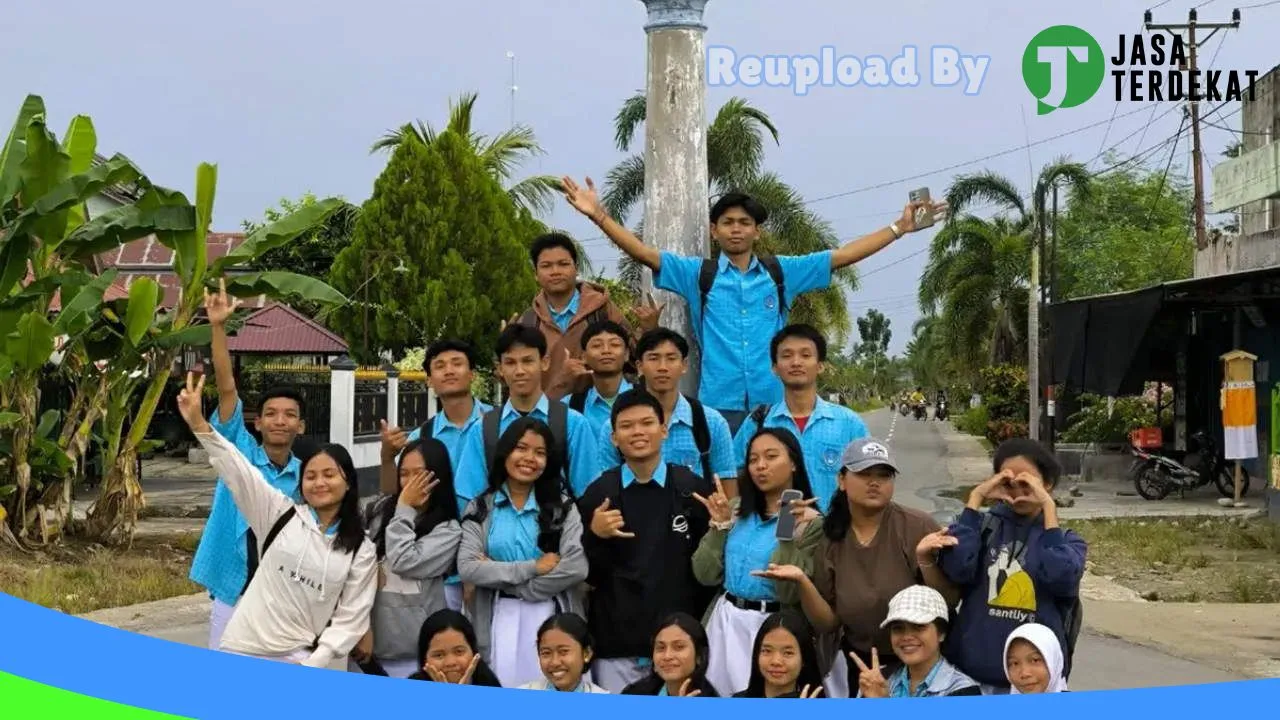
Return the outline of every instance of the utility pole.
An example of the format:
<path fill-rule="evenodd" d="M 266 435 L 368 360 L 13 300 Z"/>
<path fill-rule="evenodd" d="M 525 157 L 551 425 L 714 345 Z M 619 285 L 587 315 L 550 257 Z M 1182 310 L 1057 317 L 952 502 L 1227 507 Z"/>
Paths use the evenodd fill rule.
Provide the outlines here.
<path fill-rule="evenodd" d="M 1054 357 L 1056 341 L 1051 311 L 1048 316 L 1046 336 L 1048 375 L 1046 399 L 1047 410 L 1046 415 L 1047 444 L 1051 452 L 1055 450 L 1056 434 L 1056 420 L 1058 400 L 1057 394 L 1054 390 L 1055 366 Z M 1058 298 L 1058 267 L 1056 261 L 1058 221 L 1058 184 L 1055 180 L 1052 186 L 1051 235 L 1051 248 L 1048 252 L 1048 285 L 1045 295 L 1047 308 L 1051 308 Z"/>
<path fill-rule="evenodd" d="M 1036 219 L 1037 230 L 1033 233 L 1032 240 L 1035 245 L 1031 253 L 1031 266 L 1029 275 L 1028 324 L 1027 342 L 1028 352 L 1028 429 L 1029 437 L 1034 440 L 1040 440 L 1042 421 L 1040 404 L 1042 389 L 1040 378 L 1041 359 L 1040 354 L 1041 327 L 1040 322 L 1040 309 L 1042 304 L 1041 289 L 1041 256 L 1045 242 L 1044 235 L 1045 223 L 1042 202 L 1037 202 Z"/>
<path fill-rule="evenodd" d="M 1195 217 L 1195 237 L 1198 250 L 1203 251 L 1208 247 L 1205 223 L 1204 196 L 1204 181 L 1202 165 L 1202 154 L 1199 121 L 1199 98 L 1194 94 L 1190 94 L 1189 103 L 1192 137 L 1192 161 L 1194 190 L 1193 201 Z M 1206 42 L 1220 29 L 1238 29 L 1240 22 L 1240 9 L 1232 10 L 1232 20 L 1228 23 L 1203 23 L 1198 21 L 1197 11 L 1193 8 L 1188 12 L 1188 22 L 1184 24 L 1153 24 L 1152 13 L 1149 9 L 1144 13 L 1144 24 L 1147 30 L 1176 32 L 1187 31 L 1188 59 L 1188 71 L 1193 78 L 1198 70 L 1198 44 L 1196 36 L 1196 29 L 1207 29 L 1211 31 L 1201 42 Z"/>

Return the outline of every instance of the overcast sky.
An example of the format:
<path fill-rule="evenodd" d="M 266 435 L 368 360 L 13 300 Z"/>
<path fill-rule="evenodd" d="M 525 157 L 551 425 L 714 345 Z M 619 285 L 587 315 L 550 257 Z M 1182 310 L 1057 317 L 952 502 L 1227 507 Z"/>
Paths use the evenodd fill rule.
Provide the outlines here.
<path fill-rule="evenodd" d="M 368 154 L 369 144 L 387 129 L 416 118 L 441 125 L 450 97 L 478 91 L 477 124 L 484 133 L 505 130 L 511 118 L 509 50 L 517 54 L 516 120 L 533 126 L 547 154 L 525 166 L 525 172 L 603 176 L 623 156 L 613 147 L 611 122 L 622 100 L 644 86 L 646 12 L 640 0 L 470 0 L 466 3 L 308 0 L 218 0 L 197 5 L 159 0 L 61 1 L 8 6 L 0 47 L 0 96 L 7 119 L 29 91 L 44 96 L 58 134 L 75 113 L 93 117 L 102 153 L 125 152 L 159 183 L 189 191 L 197 162 L 210 161 L 220 166 L 215 229 L 231 231 L 280 199 L 308 192 L 365 201 L 386 157 Z M 742 95 L 771 116 L 780 130 L 780 145 L 769 149 L 767 166 L 787 180 L 848 240 L 883 226 L 899 215 L 909 189 L 927 184 L 939 196 L 955 174 L 987 168 L 1027 186 L 1030 170 L 1064 154 L 1083 161 L 1136 132 L 1116 149 L 1126 154 L 1155 145 L 1177 131 L 1180 112 L 1148 112 L 1149 103 L 1121 103 L 1117 114 L 1109 79 L 1092 102 L 1038 117 L 1020 75 L 1022 52 L 1035 33 L 1052 24 L 1075 24 L 1092 33 L 1111 55 L 1118 35 L 1140 30 L 1143 10 L 1160 0 L 1087 0 L 1053 5 L 1022 0 L 854 2 L 845 0 L 709 0 L 707 43 L 754 55 L 817 55 L 825 44 L 842 54 L 898 56 L 904 46 L 952 45 L 964 54 L 992 57 L 980 93 L 967 97 L 959 87 L 816 87 L 805 97 L 778 87 L 711 87 L 706 98 L 710 115 L 729 97 Z M 892 319 L 892 351 L 900 353 L 919 314 L 914 295 L 932 230 L 912 235 L 862 263 L 863 288 L 848 298 L 854 315 L 878 307 Z M 1203 49 L 1217 69 L 1268 69 L 1280 62 L 1274 41 L 1280 4 L 1245 10 L 1241 29 L 1215 36 Z M 584 239 L 594 262 L 612 271 L 619 253 L 562 202 L 548 220 Z M 1189 0 L 1167 0 L 1155 11 L 1157 23 L 1185 21 Z M 1203 141 L 1211 162 L 1231 139 L 1231 133 L 1206 126 Z M 1092 129 L 956 169 L 945 169 L 1096 123 Z M 1227 20 L 1233 5 L 1213 0 L 1200 10 L 1202 21 Z M 1174 172 L 1187 173 L 1189 143 L 1179 145 Z M 1239 128 L 1239 113 L 1221 123 Z M 1152 158 L 1162 166 L 1168 151 Z"/>

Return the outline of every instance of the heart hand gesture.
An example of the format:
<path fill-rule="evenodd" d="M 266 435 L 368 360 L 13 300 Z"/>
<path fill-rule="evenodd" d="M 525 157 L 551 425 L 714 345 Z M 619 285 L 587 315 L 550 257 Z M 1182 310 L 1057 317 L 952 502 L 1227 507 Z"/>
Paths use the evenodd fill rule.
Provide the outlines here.
<path fill-rule="evenodd" d="M 869 668 L 853 651 L 849 653 L 850 658 L 854 661 L 860 671 L 859 680 L 859 688 L 861 697 L 868 698 L 889 698 L 889 686 L 880 666 L 877 648 L 871 648 L 871 664 Z"/>
<path fill-rule="evenodd" d="M 709 498 L 705 498 L 697 493 L 693 493 L 694 499 L 701 503 L 708 511 L 711 521 L 715 523 L 726 523 L 732 521 L 732 516 L 730 504 L 718 475 L 713 477 L 716 490 Z"/>

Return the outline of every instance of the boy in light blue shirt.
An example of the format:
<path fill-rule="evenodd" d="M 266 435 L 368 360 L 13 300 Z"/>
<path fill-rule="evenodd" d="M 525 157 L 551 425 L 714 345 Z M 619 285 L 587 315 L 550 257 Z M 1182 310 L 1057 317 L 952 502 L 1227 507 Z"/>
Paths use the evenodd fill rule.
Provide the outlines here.
<path fill-rule="evenodd" d="M 770 350 L 774 375 L 780 378 L 785 389 L 784 400 L 773 405 L 760 407 L 747 418 L 735 436 L 735 457 L 745 458 L 750 440 L 761 426 L 788 429 L 800 442 L 811 487 L 821 512 L 825 514 L 836 490 L 841 454 L 849 442 L 870 436 L 866 424 L 854 410 L 823 400 L 818 393 L 818 380 L 827 357 L 827 341 L 817 329 L 807 324 L 793 324 L 784 328 L 772 338 Z"/>
<path fill-rule="evenodd" d="M 580 362 L 585 373 L 590 375 L 592 384 L 587 390 L 564 396 L 561 400 L 568 406 L 584 415 L 598 438 L 611 435 L 611 413 L 614 401 L 622 393 L 631 389 L 632 385 L 623 374 L 630 352 L 630 340 L 626 330 L 621 324 L 608 320 L 592 323 L 583 334 L 581 345 L 583 356 L 581 360 L 570 360 L 567 364 L 574 366 Z"/>

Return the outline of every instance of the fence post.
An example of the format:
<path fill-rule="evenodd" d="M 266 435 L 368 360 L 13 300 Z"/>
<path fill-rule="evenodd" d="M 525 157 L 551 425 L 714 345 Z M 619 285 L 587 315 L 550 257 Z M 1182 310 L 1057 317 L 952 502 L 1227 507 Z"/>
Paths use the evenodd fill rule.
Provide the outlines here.
<path fill-rule="evenodd" d="M 433 419 L 437 412 L 437 397 L 433 388 L 428 385 L 427 402 L 427 419 Z"/>
<path fill-rule="evenodd" d="M 382 368 L 386 374 L 387 420 L 389 426 L 397 428 L 400 424 L 399 399 L 399 370 L 389 362 L 384 364 Z"/>
<path fill-rule="evenodd" d="M 349 450 L 354 446 L 354 423 L 355 371 L 358 365 L 348 356 L 344 355 L 337 358 L 330 363 L 331 374 L 330 424 L 329 441 L 341 445 Z"/>

